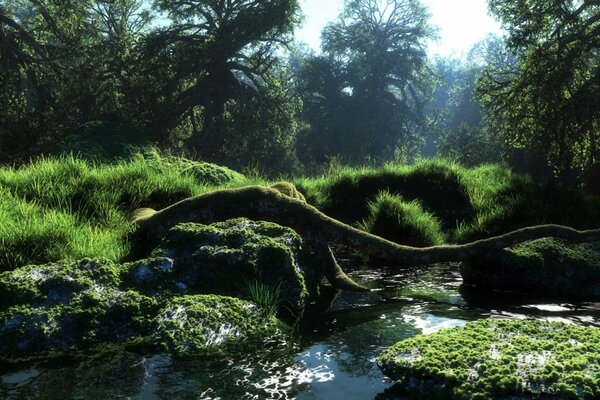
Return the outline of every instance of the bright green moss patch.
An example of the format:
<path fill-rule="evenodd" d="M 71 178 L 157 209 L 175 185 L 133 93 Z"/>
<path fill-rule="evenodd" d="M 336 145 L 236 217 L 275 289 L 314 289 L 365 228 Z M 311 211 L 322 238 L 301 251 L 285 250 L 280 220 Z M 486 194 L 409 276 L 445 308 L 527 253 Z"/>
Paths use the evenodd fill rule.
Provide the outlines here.
<path fill-rule="evenodd" d="M 573 297 L 600 297 L 600 243 L 570 244 L 562 240 L 551 238 L 545 238 L 527 242 L 480 257 L 463 264 L 461 271 L 465 284 L 507 291 L 548 295 L 559 295 Z"/>
<path fill-rule="evenodd" d="M 381 192 L 369 205 L 370 216 L 362 223 L 362 228 L 369 232 L 400 244 L 421 247 L 443 244 L 445 240 L 441 227 L 441 222 L 432 214 L 424 210 L 420 203 L 415 200 L 410 202 L 404 201 L 402 197 L 385 192 Z"/>
<path fill-rule="evenodd" d="M 399 342 L 377 359 L 382 371 L 408 392 L 439 398 L 464 399 L 530 398 L 540 396 L 559 399 L 596 399 L 600 397 L 600 329 L 546 321 L 515 321 L 481 320 L 462 327 L 447 329 L 431 335 L 422 335 Z"/>
<path fill-rule="evenodd" d="M 171 352 L 185 355 L 204 354 L 222 351 L 227 348 L 233 347 L 248 346 L 250 342 L 262 343 L 267 337 L 277 335 L 285 327 L 272 315 L 266 316 L 253 304 L 234 298 L 209 295 L 187 296 L 172 299 L 164 309 L 158 314 L 154 336 L 154 341 L 163 345 Z"/>
<path fill-rule="evenodd" d="M 190 223 L 179 224 L 170 230 L 157 249 L 153 250 L 152 257 L 167 257 L 174 260 L 174 269 L 175 279 L 184 284 L 192 290 L 202 293 L 213 293 L 249 299 L 251 282 L 258 281 L 273 289 L 279 288 L 283 305 L 296 309 L 302 306 L 307 293 L 303 276 L 297 261 L 297 256 L 303 240 L 292 229 L 268 222 L 239 218 L 209 225 Z"/>

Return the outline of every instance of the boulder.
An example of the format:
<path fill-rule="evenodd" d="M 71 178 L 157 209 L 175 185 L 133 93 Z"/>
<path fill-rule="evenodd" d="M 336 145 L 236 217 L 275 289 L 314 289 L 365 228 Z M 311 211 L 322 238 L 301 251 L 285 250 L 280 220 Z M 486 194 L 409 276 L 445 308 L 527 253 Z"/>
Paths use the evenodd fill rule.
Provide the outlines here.
<path fill-rule="evenodd" d="M 532 320 L 524 321 L 480 320 L 463 326 L 443 330 L 431 335 L 420 335 L 397 343 L 376 360 L 382 372 L 397 383 L 396 388 L 412 398 L 433 399 L 527 399 L 538 398 L 561 399 L 600 399 L 600 332 L 599 328 L 578 326 L 564 323 Z"/>
<path fill-rule="evenodd" d="M 519 244 L 515 246 L 472 259 L 462 264 L 461 273 L 465 284 L 498 290 L 527 294 L 584 298 L 585 297 L 600 297 L 600 242 L 577 244 L 572 244 L 556 238 L 544 238 Z"/>
<path fill-rule="evenodd" d="M 62 262 L 22 267 L 12 271 L 0 273 L 0 360 L 9 361 L 40 359 L 111 344 L 121 346 L 144 343 L 150 348 L 171 351 L 180 355 L 198 355 L 233 350 L 239 344 L 248 346 L 247 341 L 276 337 L 284 333 L 284 326 L 270 313 L 250 302 L 214 295 L 193 295 L 187 286 L 175 279 L 173 260 L 168 258 L 151 258 L 128 264 L 119 264 L 106 260 L 87 259 L 75 262 Z"/>
<path fill-rule="evenodd" d="M 223 295 L 252 300 L 256 300 L 257 295 L 272 293 L 274 297 L 278 297 L 282 306 L 297 310 L 303 306 L 307 293 L 303 275 L 297 261 L 297 257 L 302 245 L 302 238 L 291 229 L 273 223 L 239 218 L 208 225 L 193 223 L 182 223 L 172 228 L 167 234 L 158 247 L 152 252 L 151 257 L 168 258 L 173 260 L 173 277 L 180 284 L 184 285 L 191 293 L 206 293 Z M 255 293 L 257 288 L 261 293 Z"/>

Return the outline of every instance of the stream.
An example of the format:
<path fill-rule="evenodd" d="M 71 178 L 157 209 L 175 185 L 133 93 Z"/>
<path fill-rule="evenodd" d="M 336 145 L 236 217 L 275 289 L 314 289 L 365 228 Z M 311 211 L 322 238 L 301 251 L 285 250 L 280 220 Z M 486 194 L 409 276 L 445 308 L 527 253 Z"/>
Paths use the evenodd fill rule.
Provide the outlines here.
<path fill-rule="evenodd" d="M 600 303 L 576 303 L 495 293 L 488 291 L 479 292 L 463 288 L 457 265 L 447 264 L 420 270 L 401 271 L 389 269 L 374 271 L 357 270 L 349 273 L 354 279 L 373 289 L 370 293 L 329 293 L 325 288 L 319 304 L 311 304 L 292 342 L 288 346 L 233 358 L 210 360 L 173 358 L 167 355 L 143 355 L 127 352 L 97 356 L 85 361 L 0 372 L 0 399 L 245 399 L 321 399 L 334 400 L 369 399 L 386 400 L 403 398 L 394 394 L 392 382 L 380 373 L 374 358 L 386 348 L 400 340 L 422 333 L 433 333 L 440 329 L 464 324 L 469 321 L 484 318 L 499 318 L 510 319 L 539 318 L 571 322 L 576 324 L 600 326 Z"/>

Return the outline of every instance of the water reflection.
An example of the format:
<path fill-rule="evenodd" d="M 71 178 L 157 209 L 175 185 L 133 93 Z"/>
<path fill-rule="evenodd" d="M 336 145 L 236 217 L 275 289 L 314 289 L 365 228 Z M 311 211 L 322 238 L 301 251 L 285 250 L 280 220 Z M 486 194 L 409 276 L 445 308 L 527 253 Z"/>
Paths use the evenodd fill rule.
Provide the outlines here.
<path fill-rule="evenodd" d="M 431 333 L 443 328 L 461 325 L 468 321 L 487 317 L 517 319 L 532 317 L 567 321 L 579 324 L 600 326 L 600 303 L 575 303 L 477 291 L 461 286 L 461 279 L 455 264 L 420 270 L 401 272 L 392 270 L 364 273 L 357 271 L 351 275 L 376 290 L 370 293 L 344 293 L 330 292 L 305 313 L 308 317 L 302 322 L 295 347 L 288 349 L 279 349 L 237 358 L 207 360 L 201 359 L 179 359 L 164 355 L 146 356 L 127 352 L 113 353 L 70 365 L 48 366 L 13 371 L 3 374 L 0 383 L 0 398 L 5 399 L 291 399 L 407 399 L 380 372 L 373 359 L 385 348 L 400 340 L 421 333 Z"/>

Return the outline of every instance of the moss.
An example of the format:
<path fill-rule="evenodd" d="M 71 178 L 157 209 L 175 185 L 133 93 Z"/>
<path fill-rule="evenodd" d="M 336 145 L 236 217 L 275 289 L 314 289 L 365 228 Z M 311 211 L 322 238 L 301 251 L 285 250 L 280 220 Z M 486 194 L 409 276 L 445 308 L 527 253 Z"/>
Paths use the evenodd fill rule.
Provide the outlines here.
<path fill-rule="evenodd" d="M 388 192 L 381 192 L 369 205 L 370 216 L 363 222 L 362 227 L 369 232 L 400 244 L 421 247 L 426 247 L 445 243 L 445 236 L 442 231 L 440 221 L 432 214 L 424 210 L 419 201 L 406 202 L 399 196 L 393 195 Z"/>
<path fill-rule="evenodd" d="M 404 390 L 429 398 L 467 399 L 526 398 L 537 396 L 561 399 L 597 399 L 600 395 L 600 329 L 578 326 L 558 322 L 481 320 L 462 327 L 447 329 L 431 335 L 422 335 L 399 342 L 378 358 L 378 364 L 384 373 L 398 383 Z"/>
<path fill-rule="evenodd" d="M 270 186 L 272 188 L 280 192 L 285 195 L 296 199 L 301 201 L 306 202 L 306 199 L 302 193 L 297 189 L 295 185 L 289 182 L 282 181 L 274 184 Z"/>
<path fill-rule="evenodd" d="M 209 225 L 190 223 L 179 224 L 170 230 L 157 249 L 153 250 L 152 257 L 167 257 L 174 260 L 174 278 L 197 293 L 209 293 L 249 298 L 249 283 L 258 281 L 274 289 L 280 287 L 281 299 L 284 305 L 293 308 L 300 308 L 307 294 L 303 276 L 297 262 L 297 254 L 300 250 L 302 240 L 293 230 L 273 223 L 239 218 Z"/>
<path fill-rule="evenodd" d="M 461 271 L 465 284 L 521 293 L 576 297 L 600 297 L 600 243 L 571 244 L 555 238 L 544 238 L 527 242 L 489 254 L 484 257 L 470 260 L 462 266 Z"/>
<path fill-rule="evenodd" d="M 109 260 L 99 260 L 85 259 L 77 262 L 64 261 L 42 265 L 33 265 L 20 268 L 16 270 L 0 273 L 0 309 L 12 305 L 27 303 L 37 304 L 44 303 L 53 303 L 64 304 L 69 302 L 74 293 L 90 289 L 99 285 L 111 287 L 117 287 L 120 283 L 120 267 Z"/>
<path fill-rule="evenodd" d="M 284 327 L 274 316 L 265 316 L 254 304 L 234 298 L 210 295 L 198 295 L 174 298 L 169 303 L 159 314 L 156 321 L 156 329 L 154 335 L 154 341 L 163 345 L 168 351 L 181 355 L 211 354 L 217 352 L 222 352 L 232 347 L 248 346 L 249 342 L 262 342 L 269 337 L 280 335 Z"/>
<path fill-rule="evenodd" d="M 244 176 L 237 172 L 226 167 L 221 166 L 205 162 L 189 160 L 181 157 L 171 156 L 162 157 L 156 152 L 147 152 L 144 157 L 149 164 L 160 172 L 164 172 L 165 169 L 169 169 L 176 170 L 182 174 L 193 177 L 198 182 L 205 185 L 223 185 L 238 181 L 244 180 Z"/>

